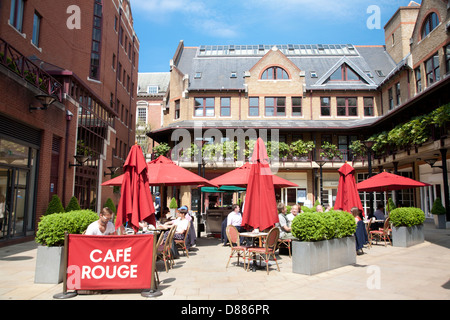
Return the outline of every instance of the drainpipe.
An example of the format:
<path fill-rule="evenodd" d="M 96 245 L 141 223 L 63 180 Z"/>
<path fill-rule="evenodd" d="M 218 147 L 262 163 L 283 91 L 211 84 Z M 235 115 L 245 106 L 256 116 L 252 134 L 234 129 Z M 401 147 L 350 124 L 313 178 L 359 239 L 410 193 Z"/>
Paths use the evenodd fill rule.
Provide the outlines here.
<path fill-rule="evenodd" d="M 62 201 L 64 208 L 66 205 L 66 194 L 65 196 L 66 190 L 66 181 L 68 162 L 68 147 L 69 143 L 68 142 L 70 130 L 70 122 L 73 116 L 73 113 L 69 110 L 67 108 L 66 113 L 66 129 L 65 142 L 65 146 L 63 166 L 64 167 L 63 172 L 63 180 Z"/>

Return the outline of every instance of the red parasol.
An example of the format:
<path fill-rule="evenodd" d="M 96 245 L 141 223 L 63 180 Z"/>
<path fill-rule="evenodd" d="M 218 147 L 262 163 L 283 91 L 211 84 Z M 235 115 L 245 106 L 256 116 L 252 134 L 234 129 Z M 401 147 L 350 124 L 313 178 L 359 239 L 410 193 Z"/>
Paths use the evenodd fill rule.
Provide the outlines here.
<path fill-rule="evenodd" d="M 429 184 L 414 180 L 409 178 L 386 172 L 382 172 L 367 179 L 361 182 L 356 185 L 358 190 L 362 192 L 382 192 L 389 191 L 406 189 L 419 187 L 430 186 Z"/>
<path fill-rule="evenodd" d="M 190 171 L 179 166 L 169 159 L 163 156 L 161 156 L 156 159 L 146 164 L 148 168 L 148 175 L 149 185 L 154 186 L 159 186 L 163 185 L 168 186 L 195 185 L 201 185 L 217 187 L 219 186 Z M 121 186 L 125 175 L 121 175 L 102 183 L 102 186 Z"/>
<path fill-rule="evenodd" d="M 273 180 L 273 176 L 270 170 L 266 149 L 262 139 L 258 138 L 251 160 L 252 162 L 251 168 L 248 179 L 247 191 L 243 213 L 242 226 L 249 226 L 263 230 L 264 230 L 273 226 L 279 221 L 278 217 Z"/>
<path fill-rule="evenodd" d="M 246 186 L 248 182 L 249 176 L 252 166 L 251 164 L 247 162 L 242 166 L 224 174 L 216 178 L 210 180 L 210 182 L 221 186 L 223 185 Z M 274 187 L 279 188 L 294 187 L 298 187 L 298 185 L 280 177 L 273 175 L 273 181 Z"/>
<path fill-rule="evenodd" d="M 139 229 L 139 221 L 145 221 L 155 226 L 156 226 L 155 211 L 153 204 L 149 186 L 147 170 L 147 165 L 145 161 L 141 147 L 137 144 L 132 146 L 124 165 L 124 172 L 121 188 L 121 196 L 117 211 L 117 216 L 115 224 L 116 228 L 120 227 L 126 221 L 130 223 L 132 228 L 137 232 Z"/>
<path fill-rule="evenodd" d="M 363 211 L 363 208 L 356 185 L 354 174 L 355 170 L 352 166 L 347 163 L 345 163 L 338 171 L 340 174 L 338 189 L 336 199 L 334 206 L 334 209 L 346 211 L 351 213 L 351 208 L 356 207 L 362 211 Z"/>

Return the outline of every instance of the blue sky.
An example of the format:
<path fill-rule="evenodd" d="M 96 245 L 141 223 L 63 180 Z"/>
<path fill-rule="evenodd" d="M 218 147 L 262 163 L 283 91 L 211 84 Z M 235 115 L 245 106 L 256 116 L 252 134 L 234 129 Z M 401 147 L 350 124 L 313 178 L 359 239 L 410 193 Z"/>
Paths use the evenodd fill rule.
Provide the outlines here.
<path fill-rule="evenodd" d="M 238 0 L 131 0 L 134 27 L 140 42 L 139 72 L 168 72 L 170 59 L 172 58 L 180 40 L 184 40 L 185 46 L 193 46 L 223 44 L 247 45 L 252 44 L 331 44 L 384 45 L 384 26 L 399 7 L 408 5 L 411 0 Z M 422 0 L 415 0 L 420 4 Z"/>

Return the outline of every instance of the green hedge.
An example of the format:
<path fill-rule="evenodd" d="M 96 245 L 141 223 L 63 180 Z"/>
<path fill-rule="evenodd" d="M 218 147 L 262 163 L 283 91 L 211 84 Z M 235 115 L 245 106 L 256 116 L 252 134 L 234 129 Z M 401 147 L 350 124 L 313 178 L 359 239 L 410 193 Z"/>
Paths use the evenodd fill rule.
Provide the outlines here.
<path fill-rule="evenodd" d="M 389 216 L 392 223 L 394 227 L 406 226 L 410 227 L 411 226 L 423 224 L 425 220 L 425 214 L 421 209 L 413 207 L 401 207 L 391 211 Z"/>
<path fill-rule="evenodd" d="M 350 213 L 343 211 L 335 211 L 331 211 L 322 213 L 318 212 L 307 212 L 298 214 L 294 219 L 292 225 L 292 234 L 301 241 L 318 241 L 336 238 L 341 238 L 353 235 L 356 230 L 356 225 L 354 217 Z"/>
<path fill-rule="evenodd" d="M 47 246 L 60 246 L 64 245 L 64 235 L 66 230 L 70 234 L 82 234 L 92 222 L 98 220 L 98 214 L 90 210 L 78 210 L 64 213 L 58 213 L 47 215 L 42 217 L 38 225 L 38 229 L 35 240 L 39 244 Z"/>

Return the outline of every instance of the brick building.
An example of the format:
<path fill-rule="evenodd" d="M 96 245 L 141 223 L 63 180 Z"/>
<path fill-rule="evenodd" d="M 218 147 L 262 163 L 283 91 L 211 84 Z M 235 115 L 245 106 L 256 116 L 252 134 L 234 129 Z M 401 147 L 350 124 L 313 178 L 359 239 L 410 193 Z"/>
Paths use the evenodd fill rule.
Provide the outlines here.
<path fill-rule="evenodd" d="M 153 130 L 147 135 L 159 142 L 169 142 L 173 148 L 171 156 L 183 166 L 197 172 L 197 168 L 204 166 L 206 178 L 210 179 L 245 164 L 247 147 L 238 141 L 263 136 L 272 155 L 272 170 L 279 176 L 296 183 L 299 187 L 277 190 L 277 199 L 288 204 L 300 203 L 311 204 L 317 199 L 326 204 L 333 205 L 337 191 L 339 176 L 337 169 L 347 160 L 355 167 L 357 180 L 362 181 L 368 177 L 368 156 L 374 173 L 384 170 L 431 183 L 433 187 L 389 193 L 401 206 L 422 206 L 428 217 L 433 199 L 438 196 L 446 200 L 448 210 L 447 150 L 450 145 L 448 115 L 450 65 L 448 1 L 423 0 L 421 6 L 412 1 L 409 6 L 400 8 L 385 26 L 386 44 L 377 46 L 366 46 L 326 44 L 308 45 L 202 45 L 198 47 L 188 47 L 181 41 L 171 62 L 170 83 L 162 129 Z M 203 151 L 203 163 L 199 164 L 195 161 L 195 147 L 173 138 L 179 134 L 192 143 L 203 140 L 203 150 L 210 150 L 230 142 L 238 145 L 241 151 L 236 153 L 231 152 L 231 161 L 226 161 L 226 155 L 216 149 L 212 153 Z M 410 140 L 415 134 L 405 133 L 413 124 L 412 120 L 439 113 L 443 123 L 426 123 L 422 140 Z M 176 192 L 168 190 L 169 194 L 177 194 L 179 201 L 195 207 L 196 200 L 190 187 L 180 187 Z M 369 193 L 360 193 L 366 212 L 371 207 Z M 373 194 L 373 207 L 380 201 L 387 201 L 382 193 Z M 369 154 L 362 143 L 370 139 L 376 141 Z M 441 168 L 431 168 L 428 159 L 434 159 Z M 395 140 L 394 134 L 401 131 L 405 137 Z M 304 145 L 308 142 L 314 146 L 309 149 Z"/>
<path fill-rule="evenodd" d="M 118 198 L 110 187 L 99 187 L 103 180 L 109 179 L 110 167 L 121 167 L 130 147 L 135 141 L 136 86 L 139 49 L 139 41 L 133 29 L 133 20 L 128 1 L 78 1 L 76 5 L 69 1 L 46 2 L 31 0 L 10 0 L 2 2 L 0 13 L 0 91 L 0 197 L 4 197 L 7 209 L 2 220 L 2 244 L 33 236 L 40 217 L 45 211 L 53 194 L 57 194 L 65 206 L 74 194 L 83 208 L 99 209 L 110 196 L 117 204 Z M 46 105 L 38 99 L 54 98 L 56 102 Z"/>

